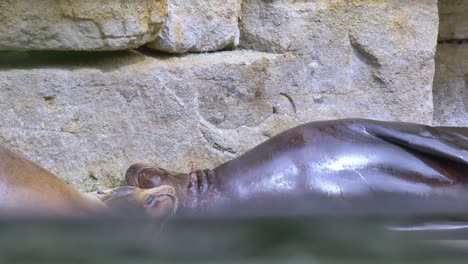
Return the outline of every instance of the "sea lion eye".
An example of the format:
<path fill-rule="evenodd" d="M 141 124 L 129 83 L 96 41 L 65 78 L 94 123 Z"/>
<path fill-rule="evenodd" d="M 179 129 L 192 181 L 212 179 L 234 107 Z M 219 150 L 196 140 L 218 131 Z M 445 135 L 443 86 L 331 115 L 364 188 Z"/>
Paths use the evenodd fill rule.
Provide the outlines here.
<path fill-rule="evenodd" d="M 160 173 L 160 171 L 153 169 L 148 169 L 141 172 L 139 178 L 139 187 L 144 188 L 150 188 L 157 187 L 161 186 L 164 182 L 164 175 Z"/>
<path fill-rule="evenodd" d="M 158 187 L 162 185 L 163 183 L 163 181 L 159 175 L 158 176 L 152 177 L 149 179 L 151 183 L 152 186 L 154 187 Z"/>

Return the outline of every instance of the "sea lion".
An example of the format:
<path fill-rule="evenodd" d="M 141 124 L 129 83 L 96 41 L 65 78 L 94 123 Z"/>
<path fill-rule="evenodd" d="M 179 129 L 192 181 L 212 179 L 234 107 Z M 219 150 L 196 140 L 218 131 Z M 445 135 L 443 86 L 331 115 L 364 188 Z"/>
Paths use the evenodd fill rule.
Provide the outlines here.
<path fill-rule="evenodd" d="M 128 184 L 139 188 L 151 188 L 163 185 L 170 185 L 174 187 L 180 200 L 181 207 L 189 208 L 212 207 L 226 201 L 236 200 L 243 201 L 262 196 L 278 196 L 287 197 L 291 195 L 316 194 L 339 198 L 358 197 L 380 193 L 400 194 L 421 196 L 438 195 L 455 197 L 468 195 L 468 128 L 431 127 L 417 124 L 397 122 L 388 122 L 360 119 L 344 119 L 340 120 L 313 122 L 290 129 L 273 137 L 240 156 L 213 169 L 199 170 L 188 173 L 175 173 L 147 164 L 134 164 L 128 169 L 125 177 Z"/>
<path fill-rule="evenodd" d="M 99 192 L 95 195 L 81 193 L 45 169 L 0 145 L 0 196 L 0 217 L 16 217 L 20 216 L 45 217 L 79 217 L 91 215 L 119 215 L 131 210 L 139 210 L 143 216 L 162 218 L 173 213 L 177 206 L 177 199 L 173 187 L 163 185 L 158 187 L 145 190 L 134 187 L 123 187 Z"/>

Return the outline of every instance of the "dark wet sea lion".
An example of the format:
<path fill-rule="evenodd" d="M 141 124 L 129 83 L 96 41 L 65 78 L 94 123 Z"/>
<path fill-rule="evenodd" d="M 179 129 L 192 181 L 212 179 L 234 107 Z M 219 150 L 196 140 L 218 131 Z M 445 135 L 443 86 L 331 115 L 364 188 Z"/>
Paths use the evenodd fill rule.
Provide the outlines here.
<path fill-rule="evenodd" d="M 5 148 L 0 145 L 0 196 L 0 217 L 15 217 L 22 216 L 45 217 L 73 217 L 91 215 L 117 215 L 131 208 L 134 212 L 138 208 L 142 214 L 152 217 L 162 217 L 172 213 L 177 205 L 174 188 L 167 186 L 161 186 L 156 189 L 143 190 L 135 187 L 123 187 L 101 192 L 95 195 L 81 193 L 48 171 L 17 154 Z"/>
<path fill-rule="evenodd" d="M 388 122 L 357 119 L 314 122 L 302 125 L 286 131 L 266 141 L 240 156 L 211 170 L 196 171 L 189 173 L 174 173 L 150 165 L 134 164 L 127 170 L 126 179 L 129 185 L 141 188 L 151 188 L 165 184 L 175 187 L 182 207 L 212 207 L 221 201 L 238 200 L 247 200 L 264 195 L 283 196 L 313 193 L 333 197 L 358 197 L 380 193 L 400 194 L 422 196 L 438 195 L 455 197 L 468 194 L 468 128 L 458 128 L 432 127 L 410 123 Z"/>

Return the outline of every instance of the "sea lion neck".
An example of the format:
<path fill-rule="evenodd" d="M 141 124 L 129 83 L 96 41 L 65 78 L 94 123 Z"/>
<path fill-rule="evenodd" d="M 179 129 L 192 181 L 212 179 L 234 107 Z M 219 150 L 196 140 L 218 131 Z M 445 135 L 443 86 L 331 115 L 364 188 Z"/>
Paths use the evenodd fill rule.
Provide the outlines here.
<path fill-rule="evenodd" d="M 217 203 L 220 196 L 220 188 L 218 180 L 214 170 L 208 169 L 203 170 L 196 170 L 188 173 L 184 175 L 188 181 L 185 190 L 184 195 L 179 196 L 180 202 L 182 207 L 191 208 L 206 208 L 213 207 Z"/>

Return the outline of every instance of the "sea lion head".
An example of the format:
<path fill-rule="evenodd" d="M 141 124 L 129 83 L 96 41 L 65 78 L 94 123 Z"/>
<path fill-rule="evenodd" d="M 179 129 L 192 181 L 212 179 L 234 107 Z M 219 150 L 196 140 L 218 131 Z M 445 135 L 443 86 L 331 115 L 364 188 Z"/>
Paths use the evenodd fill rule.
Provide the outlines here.
<path fill-rule="evenodd" d="M 138 163 L 130 166 L 126 173 L 125 177 L 128 185 L 133 186 L 144 189 L 157 187 L 165 185 L 173 186 L 178 196 L 184 194 L 186 189 L 189 184 L 190 179 L 189 174 L 183 173 L 177 173 L 168 171 L 162 168 L 161 168 L 146 164 Z"/>
<path fill-rule="evenodd" d="M 118 213 L 127 214 L 131 212 L 139 213 L 145 216 L 159 220 L 164 219 L 175 214 L 178 207 L 178 201 L 175 190 L 172 186 L 162 185 L 162 186 L 146 189 L 142 189 L 130 186 L 122 187 L 104 191 L 99 191 L 97 194 L 99 199 L 112 209 L 112 211 Z"/>
<path fill-rule="evenodd" d="M 217 198 L 220 194 L 217 189 L 217 181 L 213 170 L 206 169 L 193 171 L 189 173 L 174 173 L 161 168 L 150 165 L 138 163 L 131 166 L 126 173 L 126 180 L 128 185 L 144 189 L 167 185 L 172 186 L 175 190 L 181 205 L 181 207 L 186 208 L 209 207 L 214 204 Z"/>

